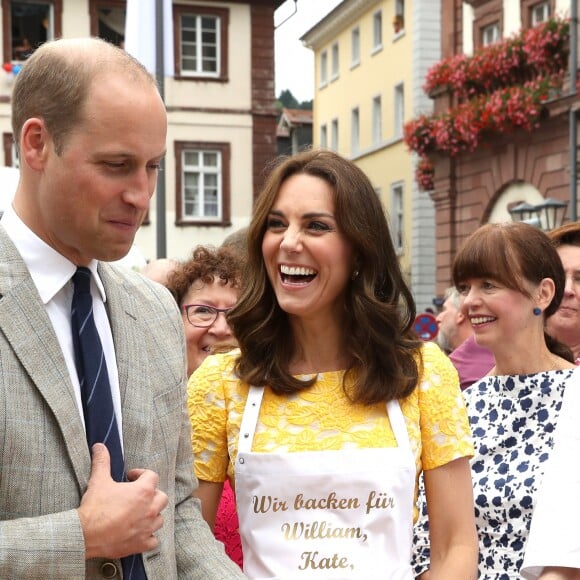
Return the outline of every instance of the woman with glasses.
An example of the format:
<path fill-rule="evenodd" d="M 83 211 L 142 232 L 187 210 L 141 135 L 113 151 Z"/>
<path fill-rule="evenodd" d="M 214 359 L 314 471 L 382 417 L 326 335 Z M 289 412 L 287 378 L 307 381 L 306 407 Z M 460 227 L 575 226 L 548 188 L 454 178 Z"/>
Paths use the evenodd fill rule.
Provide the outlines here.
<path fill-rule="evenodd" d="M 178 264 L 168 279 L 167 286 L 174 296 L 182 313 L 187 345 L 187 366 L 189 375 L 195 371 L 207 356 L 213 353 L 226 351 L 238 347 L 226 317 L 237 301 L 239 293 L 244 259 L 232 248 L 217 248 L 198 246 L 194 250 L 190 259 Z M 214 530 L 215 537 L 224 543 L 226 552 L 231 559 L 242 566 L 242 551 L 234 495 L 231 487 L 226 483 L 222 493 L 218 496 L 219 508 L 214 518 L 206 518 Z M 205 516 L 207 512 L 205 504 L 202 508 Z M 217 507 L 213 506 L 214 515 Z"/>
<path fill-rule="evenodd" d="M 231 329 L 226 319 L 227 314 L 237 302 L 242 271 L 241 258 L 234 250 L 225 248 L 214 249 L 210 247 L 198 246 L 194 250 L 190 259 L 180 264 L 170 276 L 167 286 L 173 294 L 180 308 L 184 323 L 187 345 L 188 375 L 194 372 L 208 355 L 219 350 L 229 350 L 237 345 Z"/>
<path fill-rule="evenodd" d="M 244 553 L 244 573 L 250 578 L 413 579 L 410 560 L 414 504 L 418 474 L 425 469 L 436 551 L 434 578 L 475 578 L 477 555 L 472 492 L 468 459 L 473 450 L 457 375 L 444 353 L 433 343 L 421 343 L 412 331 L 416 308 L 401 272 L 381 202 L 368 178 L 353 163 L 329 151 L 310 151 L 279 160 L 256 203 L 248 234 L 248 264 L 240 299 L 229 317 L 241 351 L 208 357 L 189 381 L 196 473 L 201 484 L 196 492 L 206 506 L 215 505 L 224 479 L 234 480 Z"/>

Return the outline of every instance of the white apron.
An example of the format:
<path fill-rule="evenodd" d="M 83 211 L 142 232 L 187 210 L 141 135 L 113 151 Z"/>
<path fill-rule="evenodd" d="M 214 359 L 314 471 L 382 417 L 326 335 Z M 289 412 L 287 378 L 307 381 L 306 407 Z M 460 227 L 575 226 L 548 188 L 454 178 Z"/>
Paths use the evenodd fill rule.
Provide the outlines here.
<path fill-rule="evenodd" d="M 353 579 L 410 580 L 414 578 L 410 564 L 412 543 L 413 507 L 416 467 L 403 415 L 397 401 L 388 402 L 386 408 L 398 447 L 350 449 L 346 450 L 279 453 L 253 453 L 251 449 L 264 389 L 251 386 L 245 407 L 240 430 L 238 455 L 235 467 L 236 497 L 244 557 L 244 572 L 250 579 Z"/>

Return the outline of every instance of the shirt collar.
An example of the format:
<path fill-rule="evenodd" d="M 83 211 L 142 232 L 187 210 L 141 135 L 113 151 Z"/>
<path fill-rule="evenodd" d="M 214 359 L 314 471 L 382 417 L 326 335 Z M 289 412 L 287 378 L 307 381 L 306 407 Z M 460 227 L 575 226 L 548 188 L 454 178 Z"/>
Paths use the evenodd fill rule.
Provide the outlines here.
<path fill-rule="evenodd" d="M 10 204 L 6 209 L 0 221 L 19 252 L 29 271 L 35 285 L 44 304 L 50 302 L 55 296 L 68 282 L 76 271 L 77 266 L 39 238 L 21 219 Z M 107 302 L 104 287 L 97 272 L 98 260 L 92 260 L 87 266 L 90 269 L 103 302 Z"/>

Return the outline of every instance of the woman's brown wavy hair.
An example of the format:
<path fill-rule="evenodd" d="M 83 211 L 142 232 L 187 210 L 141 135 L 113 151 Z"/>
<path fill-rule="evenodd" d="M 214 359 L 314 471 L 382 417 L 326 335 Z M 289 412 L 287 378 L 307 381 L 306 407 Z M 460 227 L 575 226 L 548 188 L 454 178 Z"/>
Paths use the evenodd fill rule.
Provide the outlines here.
<path fill-rule="evenodd" d="M 542 231 L 528 224 L 519 222 L 484 224 L 469 236 L 454 259 L 452 270 L 453 281 L 458 290 L 468 279 L 486 278 L 497 281 L 504 286 L 530 298 L 530 294 L 524 285 L 525 281 L 537 285 L 545 278 L 553 279 L 555 292 L 552 300 L 542 315 L 547 318 L 556 312 L 562 300 L 565 286 L 565 273 L 560 258 L 549 237 Z M 573 363 L 574 358 L 569 348 L 544 333 L 547 345 L 550 351 Z"/>
<path fill-rule="evenodd" d="M 330 184 L 334 193 L 334 213 L 339 231 L 348 239 L 353 248 L 359 274 L 346 288 L 344 335 L 348 354 L 352 362 L 344 377 L 343 387 L 351 400 L 365 404 L 404 398 L 410 394 L 417 385 L 421 371 L 420 343 L 412 329 L 415 316 L 415 304 L 402 275 L 383 208 L 378 196 L 367 177 L 356 165 L 334 153 L 324 150 L 309 150 L 290 157 L 280 157 L 272 170 L 256 203 L 248 234 L 248 262 L 240 299 L 229 317 L 229 322 L 239 342 L 241 354 L 236 363 L 236 372 L 243 381 L 256 386 L 269 385 L 277 394 L 292 393 L 312 385 L 316 378 L 306 381 L 296 379 L 290 374 L 289 365 L 296 347 L 287 315 L 279 306 L 267 274 L 262 255 L 262 244 L 269 214 L 282 184 L 294 174 L 305 174 L 318 177 Z"/>

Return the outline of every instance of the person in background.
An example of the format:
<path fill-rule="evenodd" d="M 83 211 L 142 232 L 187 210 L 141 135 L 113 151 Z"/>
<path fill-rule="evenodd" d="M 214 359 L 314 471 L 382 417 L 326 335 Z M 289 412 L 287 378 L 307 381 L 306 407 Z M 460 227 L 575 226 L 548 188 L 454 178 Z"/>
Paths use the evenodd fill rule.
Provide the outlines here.
<path fill-rule="evenodd" d="M 30 57 L 34 50 L 34 48 L 27 37 L 23 37 L 20 41 L 16 40 L 15 44 L 13 45 L 12 50 L 13 59 L 18 61 L 25 60 Z"/>
<path fill-rule="evenodd" d="M 176 269 L 180 265 L 178 260 L 167 258 L 162 258 L 150 261 L 140 269 L 140 273 L 150 279 L 166 287 L 170 276 Z"/>
<path fill-rule="evenodd" d="M 239 302 L 228 316 L 241 351 L 208 357 L 190 379 L 189 413 L 193 424 L 196 473 L 204 482 L 198 492 L 211 522 L 224 479 L 234 479 L 244 554 L 244 572 L 251 578 L 386 578 L 411 579 L 410 557 L 417 475 L 424 470 L 433 525 L 434 571 L 439 578 L 475 578 L 477 555 L 468 459 L 473 449 L 456 373 L 448 359 L 434 343 L 421 343 L 412 331 L 416 308 L 402 275 L 383 208 L 373 186 L 358 166 L 330 151 L 312 150 L 279 160 L 258 199 L 248 233 L 248 266 Z"/>
<path fill-rule="evenodd" d="M 175 298 L 182 314 L 187 344 L 187 371 L 190 376 L 209 354 L 230 350 L 238 346 L 226 317 L 237 301 L 240 289 L 244 257 L 230 247 L 215 248 L 197 245 L 189 259 L 177 264 L 167 281 L 167 286 Z M 243 557 L 234 492 L 227 481 L 224 486 L 215 520 L 210 522 L 216 538 L 222 542 L 229 557 L 241 567 L 243 566 Z M 202 505 L 202 511 L 207 506 Z"/>
<path fill-rule="evenodd" d="M 129 269 L 107 263 L 127 255 L 147 210 L 166 148 L 167 115 L 153 77 L 135 59 L 111 44 L 94 38 L 75 38 L 44 43 L 24 64 L 16 78 L 12 95 L 12 126 L 20 162 L 20 179 L 12 204 L 4 211 L 0 227 L 0 574 L 4 579 L 71 578 L 227 579 L 244 577 L 212 535 L 192 494 L 197 484 L 192 471 L 190 428 L 185 409 L 185 345 L 179 312 L 167 291 Z"/>
<path fill-rule="evenodd" d="M 554 444 L 553 435 L 558 419 L 563 395 L 575 369 L 571 351 L 544 332 L 545 321 L 557 311 L 564 293 L 565 273 L 556 251 L 545 233 L 525 223 L 484 224 L 467 239 L 455 258 L 452 266 L 453 282 L 463 298 L 462 311 L 472 324 L 478 344 L 491 350 L 495 358 L 495 365 L 486 376 L 463 391 L 467 404 L 475 445 L 475 454 L 471 461 L 475 503 L 475 514 L 479 539 L 479 577 L 489 580 L 517 579 L 524 555 L 534 503 L 546 463 Z M 429 577 L 430 546 L 428 536 L 429 520 L 424 509 L 415 530 L 414 567 L 416 575 L 423 580 Z"/>
<path fill-rule="evenodd" d="M 546 321 L 546 329 L 548 333 L 569 347 L 574 354 L 577 364 L 580 364 L 580 222 L 572 222 L 553 230 L 548 233 L 562 261 L 566 275 L 566 285 L 561 305 L 557 312 Z"/>
<path fill-rule="evenodd" d="M 473 328 L 468 318 L 461 310 L 462 297 L 455 287 L 449 287 L 446 292 L 441 312 L 436 317 L 439 327 L 437 342 L 442 349 L 447 352 L 459 375 L 461 389 L 463 390 L 487 374 L 494 365 L 493 353 L 488 349 L 479 345 L 475 340 Z"/>
<path fill-rule="evenodd" d="M 200 245 L 194 249 L 190 258 L 178 264 L 168 278 L 166 285 L 173 295 L 180 309 L 184 325 L 187 345 L 187 372 L 189 376 L 196 370 L 207 356 L 213 353 L 236 348 L 237 344 L 226 316 L 236 303 L 239 295 L 244 258 L 234 250 L 229 248 L 215 248 Z"/>
<path fill-rule="evenodd" d="M 247 252 L 248 240 L 247 242 L 248 228 L 246 227 L 242 227 L 229 234 L 222 242 L 221 247 L 231 247 L 235 249 L 240 255 L 246 256 Z"/>

